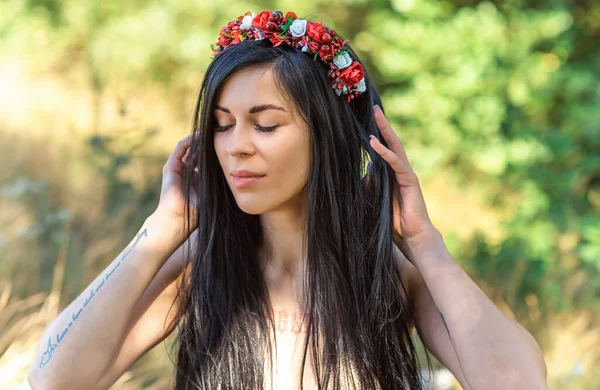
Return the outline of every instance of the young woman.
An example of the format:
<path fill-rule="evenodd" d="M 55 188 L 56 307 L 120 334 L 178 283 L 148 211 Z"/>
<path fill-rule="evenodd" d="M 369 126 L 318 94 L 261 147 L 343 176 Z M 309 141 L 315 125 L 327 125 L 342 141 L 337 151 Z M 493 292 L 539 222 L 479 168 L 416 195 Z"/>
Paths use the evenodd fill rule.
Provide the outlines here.
<path fill-rule="evenodd" d="M 545 363 L 536 341 L 523 327 L 503 314 L 474 283 L 448 253 L 442 237 L 429 218 L 418 181 L 398 137 L 386 121 L 379 96 L 355 52 L 333 30 L 290 13 L 264 11 L 256 15 L 248 13 L 225 25 L 213 50 L 215 57 L 207 70 L 197 103 L 193 133 L 179 143 L 164 166 L 160 203 L 129 247 L 47 328 L 29 376 L 33 389 L 107 389 L 140 357 L 178 327 L 175 389 L 340 388 L 382 389 L 423 388 L 411 333 L 415 327 L 425 346 L 454 374 L 464 389 L 545 389 Z"/>

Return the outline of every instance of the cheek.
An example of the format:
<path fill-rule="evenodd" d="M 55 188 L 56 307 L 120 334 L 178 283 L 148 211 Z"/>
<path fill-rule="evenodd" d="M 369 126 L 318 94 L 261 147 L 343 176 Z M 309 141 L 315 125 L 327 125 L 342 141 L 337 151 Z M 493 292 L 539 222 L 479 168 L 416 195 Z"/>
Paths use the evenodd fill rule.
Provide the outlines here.
<path fill-rule="evenodd" d="M 310 155 L 308 141 L 303 138 L 296 137 L 294 138 L 289 138 L 286 142 L 280 143 L 270 153 L 271 157 L 269 163 L 270 167 L 274 168 L 277 172 L 278 180 L 288 183 L 294 182 L 297 185 L 301 185 L 300 181 L 304 183 L 307 179 L 307 175 L 310 168 Z"/>
<path fill-rule="evenodd" d="M 222 164 L 226 164 L 227 159 L 223 157 L 225 152 L 221 144 L 222 143 L 216 136 L 213 143 L 215 153 L 217 156 L 218 161 L 223 169 L 227 168 Z"/>

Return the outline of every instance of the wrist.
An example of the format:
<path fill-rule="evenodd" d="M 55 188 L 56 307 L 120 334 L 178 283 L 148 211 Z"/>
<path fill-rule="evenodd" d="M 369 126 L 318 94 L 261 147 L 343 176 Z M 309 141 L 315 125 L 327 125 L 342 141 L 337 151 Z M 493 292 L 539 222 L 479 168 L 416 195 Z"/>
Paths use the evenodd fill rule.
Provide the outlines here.
<path fill-rule="evenodd" d="M 155 211 L 146 218 L 146 224 L 161 232 L 165 239 L 173 241 L 179 244 L 184 242 L 187 237 L 184 233 L 184 220 L 170 216 L 159 211 Z"/>
<path fill-rule="evenodd" d="M 445 247 L 444 241 L 440 231 L 433 225 L 431 225 L 422 231 L 418 234 L 412 237 L 406 239 L 406 243 L 408 247 L 412 254 L 416 257 L 424 253 L 440 247 L 440 246 Z"/>

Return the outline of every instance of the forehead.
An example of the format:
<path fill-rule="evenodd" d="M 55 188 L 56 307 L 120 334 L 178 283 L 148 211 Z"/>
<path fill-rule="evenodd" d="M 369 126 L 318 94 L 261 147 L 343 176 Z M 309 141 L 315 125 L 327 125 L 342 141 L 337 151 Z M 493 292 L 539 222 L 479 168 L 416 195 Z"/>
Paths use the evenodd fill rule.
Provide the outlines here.
<path fill-rule="evenodd" d="M 255 105 L 265 103 L 276 104 L 283 107 L 289 112 L 289 106 L 285 98 L 277 88 L 272 70 L 269 68 L 253 68 L 234 73 L 223 85 L 219 93 L 217 104 L 220 106 L 226 107 L 232 111 L 242 110 Z"/>

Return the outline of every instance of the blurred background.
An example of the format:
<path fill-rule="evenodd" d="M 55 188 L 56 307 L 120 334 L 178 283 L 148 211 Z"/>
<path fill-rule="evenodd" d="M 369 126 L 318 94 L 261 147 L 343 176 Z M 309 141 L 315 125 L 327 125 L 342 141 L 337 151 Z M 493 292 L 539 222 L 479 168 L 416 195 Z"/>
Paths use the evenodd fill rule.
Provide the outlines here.
<path fill-rule="evenodd" d="M 194 101 L 220 27 L 247 10 L 282 9 L 323 23 L 350 40 L 379 88 L 388 116 L 404 144 L 423 186 L 430 215 L 457 261 L 505 313 L 520 322 L 534 335 L 544 350 L 551 389 L 600 389 L 600 91 L 600 2 L 593 0 L 438 1 L 434 0 L 314 0 L 299 6 L 299 1 L 229 1 L 3 0 L 0 8 L 0 389 L 28 389 L 26 375 L 44 328 L 122 251 L 157 204 L 163 165 L 179 139 L 190 133 Z M 172 336 L 134 364 L 113 389 L 168 389 L 173 366 L 167 352 Z M 460 388 L 450 380 L 443 388 Z"/>

